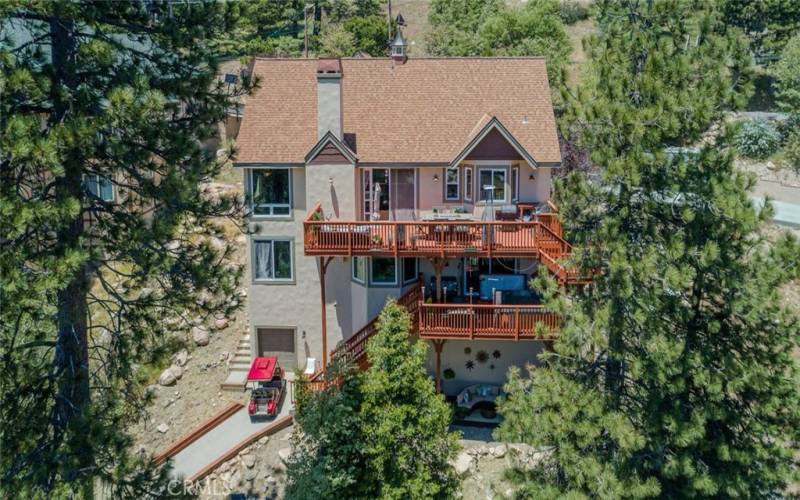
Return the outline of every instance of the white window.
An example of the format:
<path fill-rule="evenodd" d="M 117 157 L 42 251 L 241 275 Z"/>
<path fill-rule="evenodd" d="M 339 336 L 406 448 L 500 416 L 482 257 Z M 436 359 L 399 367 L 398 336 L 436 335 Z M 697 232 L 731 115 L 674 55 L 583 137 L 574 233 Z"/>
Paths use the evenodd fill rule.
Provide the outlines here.
<path fill-rule="evenodd" d="M 473 181 L 472 177 L 473 171 L 471 167 L 465 167 L 464 172 L 464 199 L 468 201 L 472 201 L 473 197 L 472 193 L 473 189 Z"/>
<path fill-rule="evenodd" d="M 96 197 L 104 201 L 109 202 L 114 201 L 114 191 L 113 184 L 105 177 L 93 174 L 84 176 L 84 183 L 86 188 L 92 196 Z"/>
<path fill-rule="evenodd" d="M 498 169 L 480 169 L 479 176 L 480 187 L 482 191 L 482 198 L 484 201 L 505 202 L 507 199 L 506 195 L 507 173 L 507 169 L 502 168 Z"/>
<path fill-rule="evenodd" d="M 364 220 L 376 219 L 380 217 L 380 212 L 385 212 L 389 210 L 391 185 L 391 177 L 388 169 L 365 169 L 363 173 L 363 183 Z"/>
<path fill-rule="evenodd" d="M 447 168 L 445 174 L 445 199 L 450 201 L 459 199 L 459 170 L 456 168 Z"/>
<path fill-rule="evenodd" d="M 397 263 L 394 257 L 373 257 L 371 260 L 371 283 L 378 285 L 397 285 Z"/>
<path fill-rule="evenodd" d="M 284 168 L 280 169 L 251 169 L 251 187 L 252 209 L 254 214 L 259 216 L 284 217 L 290 215 L 292 182 L 290 169 Z"/>
<path fill-rule="evenodd" d="M 293 263 L 292 240 L 252 240 L 253 252 L 253 275 L 255 281 L 282 282 L 291 282 L 293 279 Z"/>
<path fill-rule="evenodd" d="M 366 283 L 366 265 L 367 257 L 358 257 L 356 256 L 352 258 L 352 280 L 362 284 Z"/>

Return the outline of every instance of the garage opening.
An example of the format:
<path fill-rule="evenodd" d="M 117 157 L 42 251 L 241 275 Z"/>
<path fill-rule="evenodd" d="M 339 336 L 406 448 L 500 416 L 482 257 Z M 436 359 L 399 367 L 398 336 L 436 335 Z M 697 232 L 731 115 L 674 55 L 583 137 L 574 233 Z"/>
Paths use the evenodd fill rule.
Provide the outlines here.
<path fill-rule="evenodd" d="M 280 366 L 289 371 L 293 371 L 297 366 L 297 362 L 295 340 L 295 330 L 290 328 L 257 328 L 258 348 L 259 356 L 277 356 Z"/>

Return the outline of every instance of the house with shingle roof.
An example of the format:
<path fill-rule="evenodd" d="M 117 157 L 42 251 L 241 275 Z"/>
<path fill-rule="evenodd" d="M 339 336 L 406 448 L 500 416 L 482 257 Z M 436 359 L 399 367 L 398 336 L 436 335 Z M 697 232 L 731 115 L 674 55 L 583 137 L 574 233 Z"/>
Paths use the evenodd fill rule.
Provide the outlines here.
<path fill-rule="evenodd" d="M 580 281 L 561 262 L 570 251 L 550 200 L 552 170 L 560 167 L 560 150 L 544 58 L 532 57 L 408 58 L 394 47 L 390 58 L 294 59 L 256 58 L 252 69 L 261 85 L 249 99 L 237 143 L 236 167 L 243 173 L 249 210 L 249 321 L 253 356 L 278 356 L 284 368 L 304 368 L 316 378 L 334 349 L 347 350 L 357 362 L 363 362 L 364 344 L 374 331 L 375 319 L 389 297 L 396 299 L 411 312 L 416 336 L 431 343 L 430 369 L 441 391 L 454 396 L 469 388 L 502 385 L 509 367 L 535 361 L 538 354 L 555 335 L 559 319 L 545 309 L 528 282 L 543 264 L 564 284 Z"/>

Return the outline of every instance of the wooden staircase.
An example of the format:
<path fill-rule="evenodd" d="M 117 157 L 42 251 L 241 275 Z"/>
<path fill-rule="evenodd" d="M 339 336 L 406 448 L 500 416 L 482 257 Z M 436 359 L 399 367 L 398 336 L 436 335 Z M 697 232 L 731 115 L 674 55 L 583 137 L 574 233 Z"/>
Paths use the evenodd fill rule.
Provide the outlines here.
<path fill-rule="evenodd" d="M 331 357 L 344 353 L 351 362 L 357 365 L 362 369 L 366 369 L 367 365 L 366 347 L 367 343 L 374 335 L 377 331 L 378 315 L 362 328 L 343 342 L 331 353 Z M 421 299 L 421 288 L 418 286 L 413 286 L 409 291 L 398 299 L 397 303 L 408 311 L 412 319 L 412 331 L 416 331 L 418 319 L 418 310 Z M 319 390 L 324 386 L 323 374 L 323 370 L 319 369 L 308 379 L 314 384 L 320 384 Z"/>

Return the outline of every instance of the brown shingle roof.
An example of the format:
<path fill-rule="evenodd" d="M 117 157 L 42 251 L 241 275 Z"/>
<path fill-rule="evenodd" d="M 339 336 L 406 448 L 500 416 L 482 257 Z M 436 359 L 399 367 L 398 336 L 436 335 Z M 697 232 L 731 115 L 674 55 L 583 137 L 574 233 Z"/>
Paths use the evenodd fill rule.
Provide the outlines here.
<path fill-rule="evenodd" d="M 560 154 L 544 59 L 538 58 L 411 58 L 404 64 L 397 64 L 386 58 L 362 59 L 342 59 L 343 111 L 344 131 L 362 163 L 449 163 L 489 117 L 497 117 L 538 163 L 560 162 Z M 260 58 L 254 62 L 254 73 L 261 78 L 261 87 L 248 99 L 245 114 L 237 142 L 237 161 L 243 163 L 303 163 L 305 156 L 317 142 L 317 124 L 316 59 L 268 59 Z M 529 124 L 522 124 L 526 115 Z"/>

